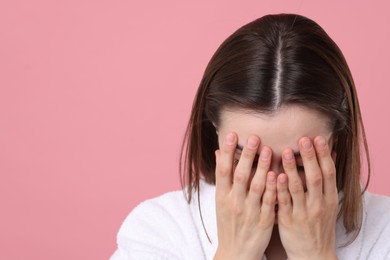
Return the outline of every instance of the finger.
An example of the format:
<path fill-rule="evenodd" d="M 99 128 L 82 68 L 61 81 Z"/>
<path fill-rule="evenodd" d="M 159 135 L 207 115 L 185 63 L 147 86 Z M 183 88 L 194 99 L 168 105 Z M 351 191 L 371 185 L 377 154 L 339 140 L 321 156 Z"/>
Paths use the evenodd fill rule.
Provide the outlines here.
<path fill-rule="evenodd" d="M 306 184 L 308 192 L 308 198 L 310 203 L 316 203 L 321 200 L 322 200 L 323 196 L 323 188 L 322 184 L 323 178 L 321 170 L 317 160 L 316 152 L 312 143 L 310 139 L 306 137 L 302 137 L 299 142 L 299 146 L 300 152 L 304 167 L 305 173 Z"/>
<path fill-rule="evenodd" d="M 292 203 L 290 194 L 288 190 L 288 176 L 284 173 L 282 173 L 278 175 L 277 180 L 277 192 L 278 212 L 278 220 L 280 217 L 284 217 L 292 214 Z"/>
<path fill-rule="evenodd" d="M 315 148 L 317 155 L 319 165 L 322 172 L 323 178 L 323 191 L 325 198 L 333 199 L 337 199 L 336 172 L 335 164 L 329 146 L 324 137 L 319 136 L 314 139 Z"/>
<path fill-rule="evenodd" d="M 265 189 L 267 172 L 269 171 L 270 164 L 271 162 L 272 152 L 270 148 L 266 146 L 262 148 L 258 162 L 255 174 L 251 182 L 248 197 L 249 202 L 251 205 L 251 207 L 258 208 L 260 207 L 260 201 Z"/>
<path fill-rule="evenodd" d="M 293 206 L 293 210 L 299 212 L 304 210 L 306 204 L 306 200 L 304 192 L 304 188 L 300 177 L 298 173 L 296 163 L 293 152 L 289 147 L 283 151 L 282 156 L 282 162 L 284 170 L 288 177 L 288 190 L 292 199 Z"/>
<path fill-rule="evenodd" d="M 243 149 L 241 154 L 240 159 L 234 172 L 233 181 L 233 186 L 232 191 L 234 195 L 238 199 L 245 200 L 247 193 L 248 183 L 253 166 L 253 162 L 259 147 L 260 141 L 259 137 L 255 136 L 250 136 L 247 141 Z"/>
<path fill-rule="evenodd" d="M 232 172 L 234 153 L 236 149 L 237 142 L 237 138 L 235 133 L 229 133 L 225 138 L 222 145 L 221 149 L 216 151 L 216 194 L 226 194 L 230 192 L 232 184 Z"/>
<path fill-rule="evenodd" d="M 271 171 L 267 173 L 266 189 L 262 198 L 261 208 L 261 212 L 262 216 L 263 216 L 270 219 L 274 219 L 275 217 L 275 213 L 276 193 L 276 174 Z"/>

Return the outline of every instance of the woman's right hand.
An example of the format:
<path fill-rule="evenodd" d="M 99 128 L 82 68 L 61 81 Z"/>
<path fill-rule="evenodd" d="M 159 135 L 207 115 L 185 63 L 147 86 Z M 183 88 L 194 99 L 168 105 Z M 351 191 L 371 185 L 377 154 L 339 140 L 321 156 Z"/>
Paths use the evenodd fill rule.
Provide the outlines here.
<path fill-rule="evenodd" d="M 237 137 L 235 133 L 230 133 L 226 137 L 220 150 L 216 150 L 216 206 L 218 237 L 218 247 L 214 260 L 219 259 L 227 260 L 230 259 L 238 260 L 242 259 L 249 260 L 253 259 L 257 260 L 261 259 L 268 245 L 270 240 L 275 219 L 276 183 L 276 174 L 273 172 L 268 172 L 270 165 L 272 152 L 270 148 L 264 147 L 261 151 L 255 173 L 251 181 L 251 175 L 253 162 L 260 145 L 260 139 L 256 136 L 250 136 L 247 141 L 244 147 L 238 163 L 235 169 L 233 161 L 237 145 Z"/>

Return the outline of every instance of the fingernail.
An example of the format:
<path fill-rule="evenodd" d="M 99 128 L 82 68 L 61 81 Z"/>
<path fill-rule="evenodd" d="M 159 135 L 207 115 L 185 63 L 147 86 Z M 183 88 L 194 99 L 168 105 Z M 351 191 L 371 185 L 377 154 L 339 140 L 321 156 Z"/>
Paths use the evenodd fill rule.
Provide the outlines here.
<path fill-rule="evenodd" d="M 279 177 L 279 181 L 281 184 L 285 184 L 287 181 L 287 180 L 286 176 L 281 176 Z"/>
<path fill-rule="evenodd" d="M 268 174 L 267 179 L 269 182 L 275 182 L 275 176 L 272 174 Z"/>
<path fill-rule="evenodd" d="M 285 151 L 283 155 L 285 160 L 292 160 L 293 159 L 293 155 L 291 151 L 292 150 L 287 150 L 289 151 Z"/>
<path fill-rule="evenodd" d="M 257 146 L 258 142 L 259 141 L 255 138 L 249 138 L 247 141 L 247 143 L 248 147 L 253 148 L 255 148 Z"/>
<path fill-rule="evenodd" d="M 269 158 L 270 157 L 270 153 L 268 149 L 264 148 L 263 148 L 260 155 L 261 155 L 261 158 L 265 160 Z"/>
<path fill-rule="evenodd" d="M 309 139 L 307 138 L 305 138 L 302 142 L 302 147 L 307 150 L 311 148 L 311 143 Z"/>
<path fill-rule="evenodd" d="M 226 142 L 228 145 L 232 145 L 234 142 L 234 140 L 235 138 L 233 133 L 229 133 L 226 137 Z"/>
<path fill-rule="evenodd" d="M 319 137 L 318 139 L 317 137 L 316 144 L 321 148 L 325 147 L 326 143 L 324 138 L 323 137 Z"/>

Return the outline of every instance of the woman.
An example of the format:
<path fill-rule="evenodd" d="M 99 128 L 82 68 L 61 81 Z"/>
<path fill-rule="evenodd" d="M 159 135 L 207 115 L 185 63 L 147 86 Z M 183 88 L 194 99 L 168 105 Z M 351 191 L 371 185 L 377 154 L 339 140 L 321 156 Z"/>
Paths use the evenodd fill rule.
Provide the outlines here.
<path fill-rule="evenodd" d="M 361 155 L 365 154 L 369 165 L 367 145 L 357 95 L 351 73 L 340 49 L 317 23 L 303 16 L 293 14 L 266 15 L 240 28 L 223 42 L 209 62 L 197 92 L 182 149 L 181 173 L 184 195 L 179 191 L 168 193 L 140 204 L 127 217 L 118 234 L 118 248 L 111 259 L 336 259 L 390 259 L 390 199 L 366 192 L 368 182 L 361 184 Z"/>

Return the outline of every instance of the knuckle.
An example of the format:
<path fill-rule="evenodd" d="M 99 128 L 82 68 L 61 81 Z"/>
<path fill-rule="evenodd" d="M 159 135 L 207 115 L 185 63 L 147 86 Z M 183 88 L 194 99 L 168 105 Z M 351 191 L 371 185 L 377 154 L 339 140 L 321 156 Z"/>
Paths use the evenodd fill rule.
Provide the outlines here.
<path fill-rule="evenodd" d="M 286 183 L 281 184 L 279 183 L 278 182 L 277 187 L 278 195 L 282 197 L 286 196 L 288 194 L 287 187 Z"/>
<path fill-rule="evenodd" d="M 267 228 L 272 227 L 274 224 L 273 218 L 274 220 L 273 214 L 274 213 L 270 212 L 269 213 L 265 215 L 264 213 L 261 214 L 265 217 L 262 217 L 258 224 L 262 231 L 263 230 Z"/>
<path fill-rule="evenodd" d="M 241 158 L 239 159 L 243 158 L 247 160 L 251 160 L 254 156 L 256 152 L 257 151 L 252 150 L 244 149 L 241 155 Z"/>
<path fill-rule="evenodd" d="M 218 175 L 222 176 L 226 176 L 230 174 L 231 172 L 231 167 L 228 166 L 223 164 L 219 164 L 221 165 L 218 165 L 216 170 L 218 174 Z"/>
<path fill-rule="evenodd" d="M 263 204 L 268 205 L 272 205 L 275 201 L 272 196 L 264 196 L 262 202 Z"/>
<path fill-rule="evenodd" d="M 327 203 L 328 207 L 332 210 L 334 210 L 338 209 L 338 205 L 339 207 L 338 203 L 337 196 L 336 199 L 329 200 Z"/>
<path fill-rule="evenodd" d="M 292 181 L 289 187 L 290 193 L 295 194 L 302 192 L 303 192 L 303 188 L 302 184 L 299 180 L 296 180 Z"/>
<path fill-rule="evenodd" d="M 322 219 L 322 218 L 324 215 L 325 211 L 323 206 L 319 204 L 316 204 L 313 209 L 312 212 L 314 218 L 317 219 Z"/>
<path fill-rule="evenodd" d="M 316 155 L 313 149 L 312 149 L 309 151 L 301 153 L 302 154 L 302 158 L 303 156 L 306 160 L 311 161 L 316 160 Z"/>
<path fill-rule="evenodd" d="M 230 156 L 235 150 L 236 149 L 232 146 L 229 146 L 223 145 L 220 150 L 221 150 L 221 156 Z"/>
<path fill-rule="evenodd" d="M 324 158 L 325 159 L 328 155 L 329 157 L 329 153 L 323 150 L 317 150 L 316 153 L 319 158 Z"/>
<path fill-rule="evenodd" d="M 259 160 L 257 165 L 257 169 L 262 170 L 260 171 L 264 172 L 268 171 L 270 163 L 267 161 L 265 161 Z"/>
<path fill-rule="evenodd" d="M 250 190 L 254 193 L 258 195 L 261 195 L 263 193 L 265 186 L 263 183 L 259 183 L 254 181 L 252 181 Z"/>
<path fill-rule="evenodd" d="M 316 153 L 321 155 L 325 155 L 328 150 L 328 145 L 326 144 L 325 146 L 321 147 L 318 143 L 314 142 L 314 145 Z"/>
<path fill-rule="evenodd" d="M 283 197 L 278 198 L 278 203 L 283 206 L 286 206 L 290 204 L 290 202 L 287 197 L 283 196 Z"/>
<path fill-rule="evenodd" d="M 279 191 L 277 196 L 278 200 L 278 203 L 282 205 L 288 205 L 290 202 L 289 196 L 287 190 L 282 190 L 284 191 Z"/>
<path fill-rule="evenodd" d="M 287 194 L 287 189 L 285 185 L 280 185 L 278 182 L 277 187 L 278 200 L 281 199 L 283 199 Z"/>
<path fill-rule="evenodd" d="M 332 167 L 330 168 L 325 171 L 324 172 L 324 176 L 330 178 L 334 177 L 336 175 L 336 171 L 335 167 Z"/>
<path fill-rule="evenodd" d="M 285 170 L 292 171 L 296 169 L 296 167 L 295 162 L 291 161 L 283 161 L 283 167 Z"/>
<path fill-rule="evenodd" d="M 329 152 L 330 152 L 328 143 L 326 143 L 325 146 L 321 147 L 317 145 L 316 146 L 316 152 L 322 156 L 325 156 L 329 154 Z"/>
<path fill-rule="evenodd" d="M 272 192 L 272 193 L 276 191 L 277 190 L 276 183 L 273 183 L 267 182 L 266 189 L 268 191 Z"/>
<path fill-rule="evenodd" d="M 234 182 L 241 183 L 246 183 L 248 181 L 249 177 L 249 175 L 244 173 L 245 172 L 237 171 L 236 171 L 234 175 Z"/>
<path fill-rule="evenodd" d="M 322 178 L 321 174 L 316 174 L 312 176 L 309 179 L 310 184 L 313 186 L 321 186 L 322 184 Z"/>
<path fill-rule="evenodd" d="M 226 201 L 225 196 L 223 196 L 217 195 L 216 198 L 216 204 L 219 205 L 219 206 L 224 208 L 226 205 Z"/>
<path fill-rule="evenodd" d="M 239 216 L 243 214 L 244 212 L 244 208 L 243 204 L 236 201 L 234 201 L 231 205 L 230 209 L 231 213 L 237 216 Z"/>

